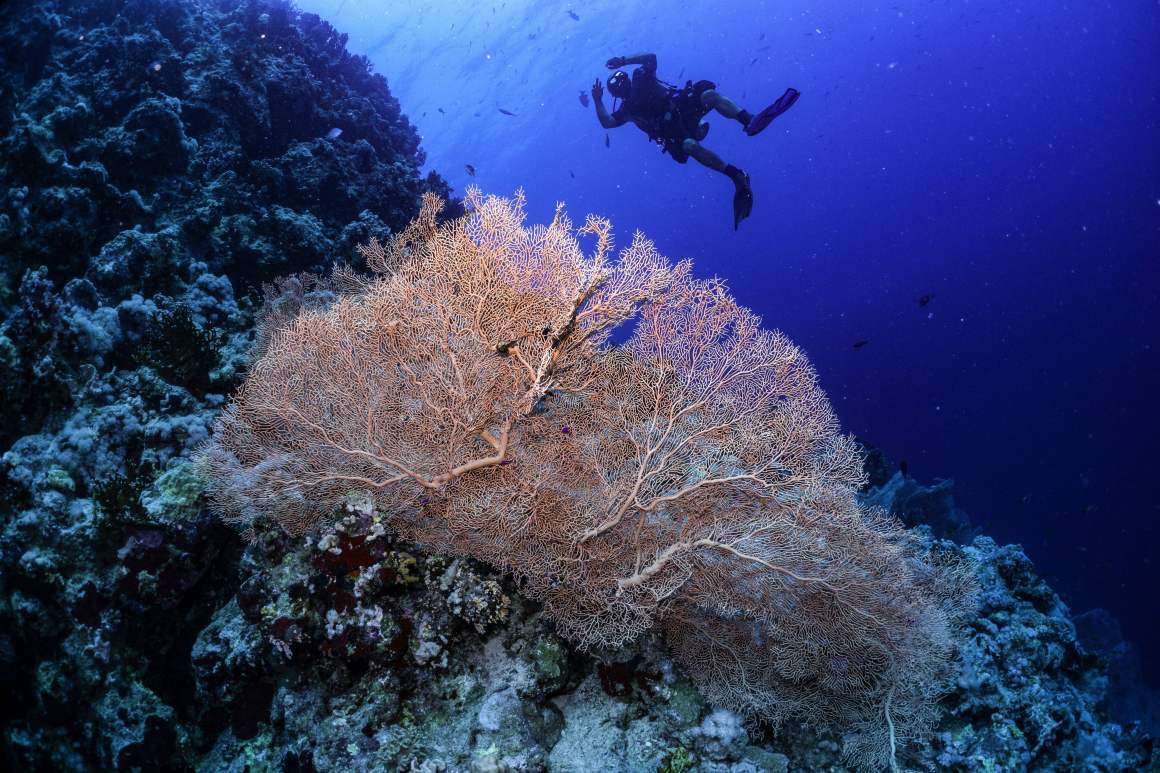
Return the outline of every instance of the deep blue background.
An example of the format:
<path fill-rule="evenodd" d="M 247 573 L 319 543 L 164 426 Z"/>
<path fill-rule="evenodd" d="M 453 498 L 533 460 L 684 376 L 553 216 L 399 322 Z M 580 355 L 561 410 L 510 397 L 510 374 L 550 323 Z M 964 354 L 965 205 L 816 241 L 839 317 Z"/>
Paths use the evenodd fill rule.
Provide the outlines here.
<path fill-rule="evenodd" d="M 673 259 L 693 257 L 698 273 L 724 276 L 741 299 L 807 349 L 846 427 L 908 465 L 919 480 L 953 477 L 959 504 L 997 540 L 1020 542 L 1075 611 L 1103 605 L 1121 619 L 1155 677 L 1159 647 L 1155 521 L 1160 517 L 1160 427 L 1155 397 L 1160 389 L 1160 103 L 1160 6 L 1154 1 L 1015 3 L 1005 0 L 943 2 L 725 3 L 585 3 L 571 19 L 568 4 L 509 2 L 475 5 L 466 16 L 458 2 L 374 3 L 369 0 L 311 0 L 301 3 L 351 34 L 350 48 L 370 56 L 423 134 L 430 165 L 464 188 L 470 162 L 484 191 L 503 194 L 525 187 L 532 219 L 546 219 L 559 198 L 579 220 L 589 210 L 610 217 L 623 236 L 642 229 Z M 754 111 L 792 85 L 804 93 L 797 106 L 758 138 L 746 138 L 737 125 L 716 117 L 706 144 L 751 173 L 756 199 L 753 218 L 732 232 L 729 181 L 692 163 L 679 167 L 629 125 L 606 135 L 579 100 L 610 56 L 655 51 L 665 80 L 708 78 Z"/>

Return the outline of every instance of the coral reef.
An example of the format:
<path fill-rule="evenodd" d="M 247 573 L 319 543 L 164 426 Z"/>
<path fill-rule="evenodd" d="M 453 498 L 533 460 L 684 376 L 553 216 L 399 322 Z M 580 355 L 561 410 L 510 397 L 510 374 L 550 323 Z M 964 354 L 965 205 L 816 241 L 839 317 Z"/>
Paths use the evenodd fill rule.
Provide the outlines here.
<path fill-rule="evenodd" d="M 148 675 L 155 653 L 120 650 L 106 610 L 99 631 L 86 626 L 61 657 L 42 663 L 29 695 L 37 709 L 8 729 L 9 752 L 25 763 L 80 770 L 134 764 L 215 770 L 244 765 L 293 770 L 701 770 L 706 771 L 835 770 L 843 739 L 801 726 L 753 726 L 731 711 L 709 705 L 653 635 L 596 658 L 578 651 L 557 635 L 539 607 L 524 600 L 508 580 L 477 564 L 430 555 L 392 533 L 367 501 L 352 500 L 334 519 L 295 539 L 276 528 L 260 530 L 240 556 L 230 555 L 235 569 L 193 641 L 182 643 L 189 670 L 180 694 L 159 695 Z M 1129 770 L 1148 764 L 1149 741 L 1107 720 L 1102 711 L 1107 683 L 1097 659 L 1079 643 L 1069 614 L 1018 548 L 979 538 L 962 549 L 979 568 L 982 608 L 962 649 L 963 671 L 943 703 L 942 719 L 930 737 L 910 747 L 900 761 L 905 768 L 952 770 Z M 93 701 L 95 729 L 109 756 L 97 757 L 63 733 L 44 732 L 53 703 L 65 687 Z M 30 621 L 46 615 L 16 593 L 9 614 L 21 646 Z M 128 564 L 149 558 L 153 540 L 135 531 L 125 553 Z M 147 497 L 187 502 L 188 486 L 171 484 Z M 124 665 L 104 682 L 95 678 L 111 659 Z"/>
<path fill-rule="evenodd" d="M 18 0 L 0 7 L 0 178 L 6 182 L 0 216 L 0 304 L 19 307 L 0 338 L 5 370 L 0 388 L 0 446 L 40 429 L 47 413 L 68 400 L 79 362 L 102 368 L 130 366 L 123 352 L 149 341 L 117 339 L 114 318 L 140 326 L 158 296 L 175 300 L 186 282 L 201 282 L 210 297 L 226 273 L 240 294 L 282 274 L 325 265 L 340 254 L 355 258 L 354 245 L 401 228 L 415 216 L 422 191 L 450 192 L 439 176 L 418 177 L 424 157 L 417 137 L 380 75 L 372 73 L 366 60 L 345 52 L 345 37 L 319 19 L 275 0 L 252 0 L 241 3 L 168 0 L 41 2 Z M 215 304 L 212 296 L 189 312 L 199 326 Z M 60 305 L 49 288 L 76 281 L 65 291 L 72 303 Z M 119 307 L 137 297 L 136 308 Z M 190 265 L 203 265 L 194 278 Z"/>
<path fill-rule="evenodd" d="M 0 647 L 5 759 L 11 769 L 147 769 L 200 742 L 190 647 L 211 616 L 235 591 L 240 541 L 200 507 L 203 482 L 186 460 L 245 368 L 253 335 L 253 303 L 243 292 L 287 270 L 324 265 L 359 241 L 400 229 L 416 214 L 421 191 L 448 191 L 436 174 L 420 180 L 418 140 L 380 76 L 344 50 L 342 37 L 322 21 L 279 2 L 11 2 L 0 7 L 0 235 L 0 488 L 7 502 L 0 520 Z"/>
<path fill-rule="evenodd" d="M 268 337 L 301 309 L 325 308 L 345 283 L 294 275 L 269 287 L 261 316 L 248 291 L 285 273 L 316 269 L 373 237 L 386 238 L 411 220 L 424 190 L 448 193 L 438 177 L 418 178 L 419 142 L 384 85 L 324 22 L 277 2 L 13 0 L 0 8 L 0 420 L 0 765 L 11 770 L 422 770 L 839 771 L 843 739 L 788 723 L 776 731 L 706 702 L 655 635 L 594 655 L 573 648 L 515 580 L 468 559 L 434 553 L 387 528 L 387 515 L 364 500 L 348 500 L 297 538 L 259 526 L 248 543 L 207 513 L 204 478 L 189 459 Z M 902 767 L 949 770 L 1136 770 L 1155 765 L 1150 740 L 1130 720 L 1148 714 L 1146 703 L 1109 694 L 1109 685 L 1132 680 L 1132 655 L 1104 614 L 1070 615 L 1019 549 L 978 537 L 958 547 L 922 534 L 924 546 L 966 555 L 976 567 L 981 603 L 961 647 L 962 668 L 930 737 L 906 747 Z M 958 524 L 948 489 L 883 475 L 861 497 L 916 522 Z"/>

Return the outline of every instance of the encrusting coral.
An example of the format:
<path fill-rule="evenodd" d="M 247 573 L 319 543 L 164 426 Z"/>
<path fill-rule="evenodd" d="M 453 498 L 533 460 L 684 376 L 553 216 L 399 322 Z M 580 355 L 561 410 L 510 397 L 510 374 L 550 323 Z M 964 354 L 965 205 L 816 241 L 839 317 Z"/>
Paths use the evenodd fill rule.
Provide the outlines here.
<path fill-rule="evenodd" d="M 296 535 L 333 513 L 353 492 L 368 492 L 393 528 L 433 549 L 482 560 L 512 573 L 566 636 L 586 648 L 621 645 L 659 624 L 677 658 L 713 701 L 774 721 L 798 716 L 847 730 L 846 756 L 861 767 L 895 764 L 898 745 L 924 734 L 936 717 L 932 701 L 947 688 L 956 632 L 972 602 L 971 567 L 958 558 L 933 554 L 895 520 L 857 505 L 862 463 L 855 442 L 838 432 L 837 421 L 803 352 L 732 299 L 722 282 L 696 280 L 687 261 L 672 266 L 639 232 L 614 260 L 610 223 L 592 215 L 576 233 L 560 205 L 550 226 L 525 227 L 522 195 L 513 202 L 471 190 L 468 216 L 439 226 L 440 201 L 428 194 L 417 221 L 391 242 L 362 248 L 375 277 L 339 276 L 337 299 L 328 306 L 268 317 L 259 358 L 199 458 L 220 514 L 243 525 L 268 515 Z M 623 344 L 612 343 L 617 327 L 632 321 L 632 333 Z M 596 240 L 590 256 L 581 251 L 577 236 Z"/>

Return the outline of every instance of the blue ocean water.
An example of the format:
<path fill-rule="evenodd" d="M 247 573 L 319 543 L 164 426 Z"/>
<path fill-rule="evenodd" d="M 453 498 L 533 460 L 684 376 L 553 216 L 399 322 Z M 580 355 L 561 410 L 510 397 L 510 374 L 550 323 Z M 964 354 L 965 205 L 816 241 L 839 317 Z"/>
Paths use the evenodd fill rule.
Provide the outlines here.
<path fill-rule="evenodd" d="M 371 3 L 364 0 L 306 0 L 299 4 L 350 33 L 349 49 L 373 60 L 423 137 L 428 163 L 461 190 L 473 182 L 492 194 L 526 190 L 531 220 L 544 220 L 562 199 L 575 219 L 593 211 L 611 218 L 623 239 L 641 229 L 672 259 L 692 257 L 698 274 L 723 276 L 741 300 L 806 348 L 847 429 L 880 448 L 920 479 L 954 478 L 957 503 L 996 540 L 1019 542 L 1075 611 L 1105 606 L 1142 648 L 1154 682 L 1160 645 L 1155 589 L 1160 586 L 1155 550 L 1160 503 L 1157 467 L 1160 302 L 1160 8 L 1156 3 L 1012 3 L 1005 0 L 853 3 L 695 1 L 677 4 L 619 2 Z M 804 96 L 759 137 L 748 138 L 738 124 L 712 114 L 705 145 L 752 175 L 754 215 L 733 232 L 730 180 L 695 163 L 676 165 L 631 124 L 606 133 L 578 96 L 607 74 L 607 57 L 655 52 L 661 78 L 676 84 L 705 77 L 753 112 L 793 85 Z"/>

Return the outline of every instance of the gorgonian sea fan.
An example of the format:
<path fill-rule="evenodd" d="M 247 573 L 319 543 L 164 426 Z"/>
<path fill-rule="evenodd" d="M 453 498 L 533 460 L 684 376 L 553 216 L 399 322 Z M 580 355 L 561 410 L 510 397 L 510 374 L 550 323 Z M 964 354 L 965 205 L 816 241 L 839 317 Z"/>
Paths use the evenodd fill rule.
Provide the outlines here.
<path fill-rule="evenodd" d="M 441 201 L 426 196 L 419 218 L 387 245 L 372 242 L 361 249 L 375 275 L 360 282 L 343 273 L 335 301 L 269 317 L 253 369 L 200 454 L 216 508 L 228 520 L 248 525 L 260 513 L 297 535 L 329 515 L 353 492 L 369 493 L 399 532 L 436 550 L 474 557 L 513 573 L 564 635 L 586 648 L 620 645 L 659 624 L 677 658 L 712 700 L 775 722 L 793 716 L 836 725 L 848 733 L 847 754 L 859 766 L 895 765 L 897 745 L 926 731 L 947 677 L 957 627 L 970 603 L 969 566 L 930 553 L 892 518 L 860 509 L 854 494 L 864 479 L 857 445 L 839 432 L 837 420 L 802 350 L 735 301 L 721 281 L 694 279 L 688 261 L 672 265 L 639 233 L 615 256 L 610 223 L 593 215 L 576 231 L 559 204 L 551 224 L 526 227 L 523 198 L 485 197 L 472 188 L 467 217 L 438 225 Z M 632 321 L 632 334 L 624 344 L 612 343 L 614 329 Z M 592 251 L 582 251 L 577 236 L 594 239 Z"/>

